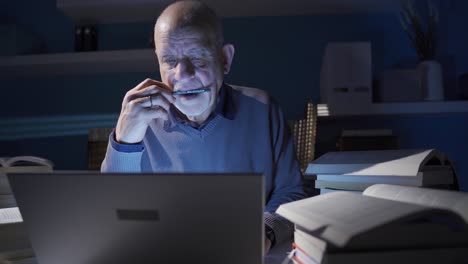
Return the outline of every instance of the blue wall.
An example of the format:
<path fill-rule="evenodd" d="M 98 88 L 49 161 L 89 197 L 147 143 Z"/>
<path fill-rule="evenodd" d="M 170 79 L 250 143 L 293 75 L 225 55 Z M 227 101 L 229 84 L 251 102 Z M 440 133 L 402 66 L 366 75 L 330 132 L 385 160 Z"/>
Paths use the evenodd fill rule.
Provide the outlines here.
<path fill-rule="evenodd" d="M 467 32 L 468 18 L 468 1 L 462 0 L 452 0 L 451 12 L 450 14 L 449 21 L 450 25 L 449 30 L 449 46 L 448 44 L 449 53 L 456 54 L 456 60 L 458 73 L 468 73 L 468 36 Z"/>
<path fill-rule="evenodd" d="M 224 20 L 226 39 L 237 47 L 231 74 L 227 78 L 227 82 L 261 88 L 267 91 L 279 101 L 288 119 L 297 119 L 303 116 L 303 107 L 308 99 L 319 102 L 319 74 L 324 48 L 328 41 L 372 41 L 374 75 L 378 76 L 381 72 L 405 61 L 415 61 L 415 54 L 402 29 L 395 14 L 380 14 L 328 15 L 288 17 L 265 17 L 231 18 Z M 148 73 L 68 75 L 53 77 L 31 77 L 0 80 L 2 104 L 0 104 L 0 120 L 23 117 L 70 115 L 116 114 L 120 109 L 121 99 L 125 92 L 147 77 L 158 78 L 159 72 Z M 434 115 L 408 115 L 321 119 L 318 124 L 318 154 L 334 149 L 334 144 L 342 129 L 359 128 L 391 128 L 400 138 L 401 148 L 437 148 L 448 154 L 455 160 L 462 188 L 468 191 L 468 164 L 464 154 L 468 144 L 468 114 L 438 114 Z M 14 23 L 30 30 L 44 41 L 48 53 L 73 51 L 73 32 L 75 24 L 55 7 L 55 0 L 20 0 L 1 3 L 0 23 Z M 28 154 L 47 157 L 55 162 L 57 169 L 86 169 L 86 135 L 73 136 L 9 141 L 0 142 L 0 156 Z M 458 73 L 468 72 L 468 35 L 462 33 L 467 24 L 468 2 L 461 0 L 451 1 L 438 1 L 441 8 L 441 36 L 440 54 L 455 56 Z M 148 48 L 153 24 L 149 23 L 98 25 L 100 50 Z"/>

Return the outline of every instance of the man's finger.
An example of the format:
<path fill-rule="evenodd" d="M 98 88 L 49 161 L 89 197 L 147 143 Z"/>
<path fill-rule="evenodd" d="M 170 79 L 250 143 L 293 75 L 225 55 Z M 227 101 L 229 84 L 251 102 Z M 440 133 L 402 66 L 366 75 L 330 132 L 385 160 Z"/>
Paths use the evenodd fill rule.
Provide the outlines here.
<path fill-rule="evenodd" d="M 166 120 L 168 119 L 168 111 L 165 109 L 161 107 L 157 108 L 145 108 L 144 112 L 143 113 L 144 117 L 148 119 L 153 119 L 160 118 Z"/>
<path fill-rule="evenodd" d="M 161 82 L 154 80 L 150 78 L 148 78 L 146 79 L 140 83 L 135 87 L 128 91 L 127 92 L 124 98 L 125 103 L 130 101 L 129 98 L 133 97 L 133 94 L 138 91 L 143 89 L 151 85 L 153 85 L 157 86 L 162 90 L 164 90 L 168 92 L 169 93 L 173 92 L 172 91 L 168 86 Z"/>
<path fill-rule="evenodd" d="M 171 103 L 163 96 L 159 93 L 160 94 L 146 96 L 144 97 L 137 98 L 131 101 L 132 104 L 147 108 L 152 107 L 156 107 L 158 106 L 168 111 Z"/>
<path fill-rule="evenodd" d="M 167 101 L 169 100 L 163 96 L 161 95 L 163 94 L 158 94 L 154 95 L 150 95 L 146 97 L 149 100 L 146 100 L 141 104 L 145 107 L 154 107 L 158 106 L 163 108 L 168 111 L 170 106 L 171 102 Z"/>
<path fill-rule="evenodd" d="M 133 93 L 133 95 L 129 98 L 134 97 L 134 98 L 139 97 L 144 97 L 144 96 L 160 94 L 166 98 L 169 102 L 174 103 L 176 100 L 175 96 L 172 95 L 172 92 L 168 92 L 165 90 L 161 90 L 159 86 L 151 85 L 139 91 Z"/>
<path fill-rule="evenodd" d="M 154 83 L 152 83 L 153 80 L 149 78 L 147 78 L 144 80 L 135 87 L 129 91 L 137 91 L 142 89 Z"/>
<path fill-rule="evenodd" d="M 148 86 L 153 85 L 154 85 L 162 89 L 162 90 L 166 90 L 168 92 L 172 92 L 172 89 L 164 83 L 153 79 L 147 78 L 141 83 L 135 87 L 135 90 L 141 90 Z"/>

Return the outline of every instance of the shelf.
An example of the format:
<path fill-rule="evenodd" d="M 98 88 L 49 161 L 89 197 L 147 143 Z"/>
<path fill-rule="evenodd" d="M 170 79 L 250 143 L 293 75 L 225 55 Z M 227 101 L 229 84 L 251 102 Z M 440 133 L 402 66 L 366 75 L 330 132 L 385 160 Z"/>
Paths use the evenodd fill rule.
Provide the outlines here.
<path fill-rule="evenodd" d="M 240 0 L 236 1 L 226 0 L 206 0 L 204 2 L 214 9 L 221 17 L 268 16 L 279 16 L 302 15 L 355 13 L 370 12 L 391 12 L 397 10 L 401 7 L 403 0 L 362 0 L 358 1 L 340 0 L 291 0 L 287 1 L 281 0 Z M 82 24 L 86 23 L 93 24 L 114 23 L 147 22 L 154 22 L 157 16 L 163 9 L 174 1 L 168 0 L 161 0 L 157 1 L 151 0 L 103 0 L 99 1 L 89 0 L 57 0 L 57 8 L 61 10 L 68 16 L 75 21 Z"/>
<path fill-rule="evenodd" d="M 361 107 L 361 109 L 356 110 L 350 109 L 346 111 L 340 109 L 340 112 L 335 112 L 326 104 L 317 104 L 317 116 L 322 117 L 356 116 L 375 115 L 387 115 L 410 114 L 444 113 L 468 113 L 468 100 L 465 101 L 456 101 L 412 102 L 390 103 L 376 103 L 370 104 L 366 107 Z"/>
<path fill-rule="evenodd" d="M 0 118 L 0 141 L 6 141 L 53 137 L 73 136 L 82 135 L 88 135 L 90 128 L 108 128 L 115 127 L 119 114 L 97 114 L 95 115 L 78 115 L 56 116 L 34 117 Z"/>
<path fill-rule="evenodd" d="M 58 116 L 34 117 L 0 118 L 0 141 L 6 141 L 50 137 L 54 137 L 84 135 L 88 135 L 89 129 L 99 127 L 115 127 L 118 118 L 118 114 L 99 114 L 95 115 L 80 115 Z M 357 113 L 325 114 L 326 104 L 318 104 L 318 118 L 374 115 L 407 114 L 440 113 L 468 113 L 468 101 L 447 101 L 445 102 L 428 102 L 406 103 L 389 103 L 373 104 L 372 111 Z"/>
<path fill-rule="evenodd" d="M 131 72 L 152 72 L 158 70 L 158 64 L 153 49 L 138 49 L 134 50 L 97 51 L 87 52 L 65 53 L 12 56 L 0 57 L 0 71 L 4 77 L 19 76 L 75 74 L 98 73 Z"/>

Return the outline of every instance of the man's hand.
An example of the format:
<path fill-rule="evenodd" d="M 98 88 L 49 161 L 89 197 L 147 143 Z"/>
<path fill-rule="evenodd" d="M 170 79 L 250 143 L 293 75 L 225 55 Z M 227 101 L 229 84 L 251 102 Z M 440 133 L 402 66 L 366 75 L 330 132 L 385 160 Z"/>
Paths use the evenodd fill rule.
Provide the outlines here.
<path fill-rule="evenodd" d="M 175 102 L 175 98 L 172 94 L 171 90 L 168 86 L 161 82 L 154 80 L 148 78 L 127 92 L 123 100 L 121 112 L 116 127 L 116 140 L 120 143 L 131 144 L 141 142 L 146 132 L 148 126 L 151 121 L 156 118 L 159 118 L 167 120 L 170 105 Z"/>
<path fill-rule="evenodd" d="M 264 245 L 264 255 L 266 255 L 268 253 L 271 246 L 271 241 L 267 238 L 265 236 Z"/>

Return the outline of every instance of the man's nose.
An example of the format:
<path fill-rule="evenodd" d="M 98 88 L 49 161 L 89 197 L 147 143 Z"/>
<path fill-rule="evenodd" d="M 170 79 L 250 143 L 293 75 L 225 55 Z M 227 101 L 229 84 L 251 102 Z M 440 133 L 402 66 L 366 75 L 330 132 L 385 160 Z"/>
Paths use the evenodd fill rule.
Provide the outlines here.
<path fill-rule="evenodd" d="M 195 73 L 194 68 L 190 60 L 186 59 L 181 59 L 183 60 L 179 60 L 175 70 L 176 71 L 175 76 L 177 80 L 180 80 L 185 78 L 192 77 L 194 74 Z"/>

